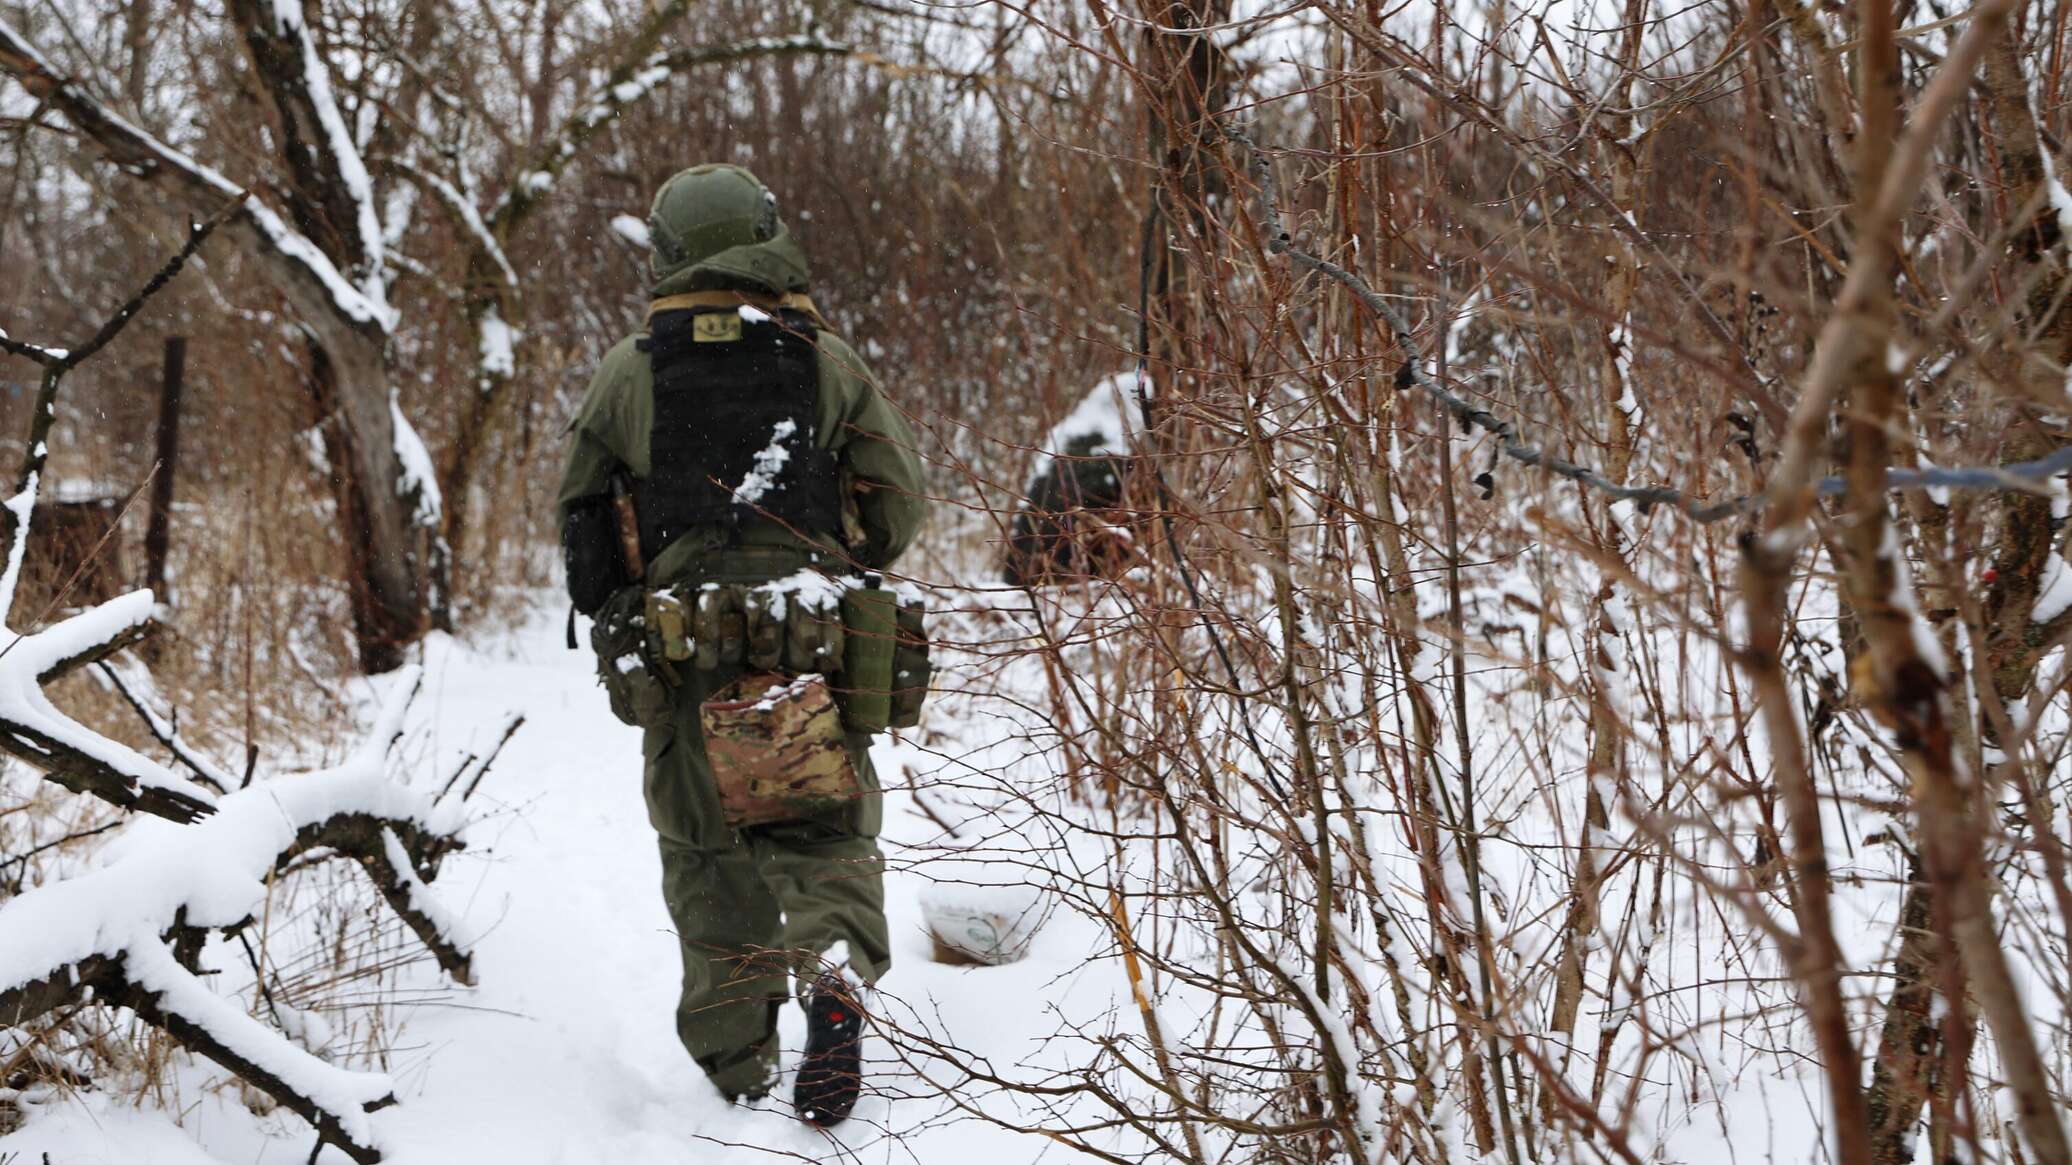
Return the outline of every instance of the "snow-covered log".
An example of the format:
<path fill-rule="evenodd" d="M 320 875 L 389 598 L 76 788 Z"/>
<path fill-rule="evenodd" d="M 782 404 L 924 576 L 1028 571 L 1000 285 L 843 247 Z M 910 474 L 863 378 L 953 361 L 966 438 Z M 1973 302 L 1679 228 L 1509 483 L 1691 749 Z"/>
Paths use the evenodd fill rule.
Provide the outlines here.
<path fill-rule="evenodd" d="M 367 743 L 335 769 L 276 777 L 225 795 L 207 818 L 186 825 L 141 820 L 118 843 L 111 862 L 92 873 L 35 889 L 0 906 L 0 1024 L 18 1026 L 65 1005 L 92 1000 L 128 1009 L 309 1121 L 326 1141 L 361 1163 L 380 1160 L 381 1142 L 367 1114 L 395 1101 L 386 1075 L 348 1070 L 325 1062 L 208 988 L 190 964 L 211 931 L 235 932 L 260 915 L 272 877 L 311 854 L 353 859 L 451 977 L 464 984 L 473 981 L 466 940 L 426 886 L 444 856 L 459 848 L 464 803 L 389 778 L 386 764 L 417 679 L 406 676 Z"/>

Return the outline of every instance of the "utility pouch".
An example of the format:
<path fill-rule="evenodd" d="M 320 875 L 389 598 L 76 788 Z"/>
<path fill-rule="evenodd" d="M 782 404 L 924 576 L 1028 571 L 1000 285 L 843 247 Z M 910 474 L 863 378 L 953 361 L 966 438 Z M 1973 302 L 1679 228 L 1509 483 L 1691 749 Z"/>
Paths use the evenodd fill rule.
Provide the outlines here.
<path fill-rule="evenodd" d="M 841 718 L 829 687 L 819 674 L 789 678 L 773 673 L 752 673 L 721 690 L 700 706 L 701 723 L 724 819 L 731 829 L 805 819 L 841 811 L 866 793 L 847 751 Z"/>
<path fill-rule="evenodd" d="M 798 674 L 818 673 L 831 674 L 843 670 L 844 631 L 838 603 L 815 607 L 794 597 L 787 602 L 783 623 L 785 640 L 783 649 L 785 670 Z"/>
<path fill-rule="evenodd" d="M 707 584 L 696 592 L 693 628 L 695 666 L 701 670 L 741 664 L 745 656 L 747 632 L 744 604 L 745 589 L 737 585 Z"/>
<path fill-rule="evenodd" d="M 785 631 L 782 599 L 769 590 L 758 587 L 746 590 L 744 596 L 745 658 L 748 667 L 756 671 L 777 671 L 784 662 Z"/>
<path fill-rule="evenodd" d="M 641 728 L 658 728 L 668 723 L 673 707 L 668 684 L 653 670 L 648 654 L 649 629 L 641 589 L 627 586 L 613 595 L 598 612 L 590 632 L 591 645 L 596 654 L 600 680 L 607 692 L 612 711 L 622 723 Z"/>
<path fill-rule="evenodd" d="M 650 648 L 658 658 L 672 662 L 688 661 L 692 655 L 690 610 L 681 598 L 669 591 L 649 591 L 646 600 L 645 617 L 650 639 Z"/>
<path fill-rule="evenodd" d="M 893 646 L 888 727 L 903 729 L 918 726 L 932 678 L 932 668 L 924 604 L 918 598 L 900 601 L 896 615 L 896 635 Z"/>
<path fill-rule="evenodd" d="M 567 590 L 578 613 L 595 616 L 628 579 L 614 533 L 613 521 L 608 501 L 598 498 L 585 498 L 568 506 L 562 534 Z"/>
<path fill-rule="evenodd" d="M 844 627 L 832 584 L 822 589 L 787 590 L 769 584 L 707 583 L 692 589 L 656 592 L 649 600 L 648 619 L 655 658 L 678 662 L 687 661 L 700 671 L 739 665 L 753 671 L 781 671 L 793 674 L 830 674 L 843 669 Z"/>
<path fill-rule="evenodd" d="M 851 731 L 866 733 L 880 733 L 890 726 L 894 644 L 897 632 L 897 602 L 892 592 L 883 589 L 876 575 L 865 577 L 863 585 L 844 591 L 840 606 L 844 625 L 842 707 L 843 721 Z"/>

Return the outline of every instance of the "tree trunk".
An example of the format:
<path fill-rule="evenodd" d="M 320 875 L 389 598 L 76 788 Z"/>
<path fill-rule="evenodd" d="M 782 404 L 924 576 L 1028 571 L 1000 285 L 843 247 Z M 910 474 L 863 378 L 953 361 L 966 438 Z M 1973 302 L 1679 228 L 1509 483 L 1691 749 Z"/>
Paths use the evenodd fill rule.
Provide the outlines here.
<path fill-rule="evenodd" d="M 421 635 L 427 626 L 429 549 L 425 527 L 414 518 L 424 484 L 406 476 L 399 456 L 384 346 L 371 336 L 353 335 L 337 343 L 313 342 L 310 385 L 341 537 L 346 551 L 355 639 L 362 668 L 372 675 L 392 670 L 404 663 L 403 649 Z"/>

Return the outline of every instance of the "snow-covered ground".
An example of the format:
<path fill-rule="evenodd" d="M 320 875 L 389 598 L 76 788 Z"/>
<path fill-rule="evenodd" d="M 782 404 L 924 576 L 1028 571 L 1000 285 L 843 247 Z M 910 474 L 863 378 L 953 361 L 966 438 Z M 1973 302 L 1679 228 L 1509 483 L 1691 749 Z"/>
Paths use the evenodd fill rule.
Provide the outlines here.
<path fill-rule="evenodd" d="M 476 930 L 476 989 L 441 984 L 428 962 L 409 972 L 429 1000 L 396 1014 L 401 1027 L 388 1063 L 401 1103 L 373 1118 L 393 1165 L 760 1161 L 789 1158 L 1014 1164 L 1062 1156 L 1056 1145 L 958 1116 L 941 1091 L 874 1036 L 868 1046 L 875 1094 L 830 1138 L 801 1124 L 775 1099 L 760 1110 L 733 1109 L 718 1096 L 678 1046 L 672 1024 L 679 960 L 660 892 L 659 858 L 641 798 L 638 733 L 613 720 L 585 652 L 564 648 L 560 612 L 545 603 L 509 639 L 480 645 L 433 640 L 408 751 L 433 772 L 450 772 L 457 757 L 490 744 L 512 710 L 528 718 L 483 785 L 468 852 L 452 859 L 433 889 Z M 885 986 L 888 1007 L 1002 1066 L 1042 1064 L 1038 1038 L 1055 1028 L 1054 1006 L 1100 1015 L 1128 996 L 1118 967 L 1094 957 L 1103 936 L 1062 910 L 1040 933 L 1027 960 L 1005 967 L 951 967 L 936 963 L 918 911 L 936 865 L 925 859 L 944 834 L 898 789 L 887 800 L 888 904 L 897 963 Z M 142 1109 L 89 1090 L 28 1104 L 28 1124 L 0 1141 L 0 1161 L 64 1164 L 221 1162 L 284 1163 L 308 1161 L 314 1132 L 287 1114 L 255 1118 L 205 1064 L 176 1072 L 173 1093 Z M 929 769 L 915 746 L 885 738 L 876 757 L 889 785 L 909 768 Z M 803 1018 L 787 1007 L 780 1029 L 790 1052 L 801 1043 Z M 237 982 L 242 967 L 223 959 L 226 980 Z M 319 1160 L 347 1160 L 330 1149 Z"/>
<path fill-rule="evenodd" d="M 452 986 L 423 958 L 382 983 L 289 1000 L 358 1037 L 308 1043 L 361 1047 L 371 1026 L 390 1032 L 385 1058 L 345 1057 L 343 1066 L 389 1073 L 400 1103 L 371 1118 L 389 1162 L 404 1165 L 825 1160 L 1006 1165 L 1077 1158 L 1070 1148 L 975 1118 L 973 1106 L 1010 1124 L 1087 1125 L 1112 1116 L 1082 1094 L 1051 1098 L 1050 1109 L 960 1076 L 930 1041 L 986 1072 L 1022 1082 L 1060 1084 L 1095 1066 L 1114 1084 L 1114 1042 L 1141 1038 L 1140 1022 L 1105 914 L 1111 886 L 1146 896 L 1145 845 L 1115 846 L 1097 812 L 1077 831 L 1059 743 L 1073 726 L 1045 697 L 1041 659 L 1019 650 L 1029 632 L 1016 593 L 972 590 L 932 594 L 951 645 L 924 731 L 879 741 L 877 763 L 887 787 L 888 904 L 896 958 L 879 1010 L 910 1034 L 869 1039 L 871 1096 L 831 1138 L 798 1123 L 778 1097 L 751 1111 L 726 1105 L 679 1049 L 673 1029 L 678 951 L 661 898 L 658 854 L 641 799 L 638 734 L 612 719 L 586 650 L 565 649 L 561 608 L 546 594 L 510 632 L 426 644 L 423 689 L 399 754 L 408 773 L 435 781 L 495 742 L 513 712 L 527 718 L 472 802 L 478 818 L 432 888 L 474 943 L 475 988 Z M 1626 1106 L 1637 1156 L 1668 1162 L 1814 1162 L 1824 1160 L 1825 1098 L 1809 1060 L 1777 1051 L 1807 1046 L 1788 983 L 1733 903 L 1674 881 L 1658 912 L 1641 877 L 1607 900 L 1606 918 L 1648 918 L 1634 930 L 1649 988 L 1587 1005 L 1570 1080 L 1590 1082 L 1595 1026 L 1607 1018 L 1624 1026 L 1609 1061 L 1608 1102 Z M 0 1165 L 229 1162 L 288 1165 L 309 1160 L 314 1132 L 289 1114 L 255 1115 L 218 1070 L 190 1061 L 138 1100 L 91 1090 L 42 1095 L 26 1106 L 28 1124 L 0 1140 Z M 1513 717 L 1543 717 L 1560 783 L 1489 782 L 1485 818 L 1507 823 L 1485 845 L 1485 876 L 1516 919 L 1506 943 L 1543 966 L 1567 873 L 1542 857 L 1562 842 L 1556 800 L 1576 805 L 1586 769 L 1576 754 L 1578 717 L 1539 701 L 1514 715 L 1497 696 L 1477 694 L 1478 751 L 1491 774 L 1523 769 Z M 934 963 L 921 903 L 1029 904 L 1031 882 L 1061 888 L 1025 960 L 998 968 Z M 1888 847 L 1869 845 L 1869 810 L 1836 816 L 1837 910 L 1851 967 L 1886 965 L 1896 893 Z M 1151 986 L 1167 1040 L 1185 1054 L 1243 1042 L 1210 993 L 1171 978 Z M 1299 878 L 1280 851 L 1254 846 L 1232 875 L 1248 920 L 1279 919 Z M 1176 910 L 1135 920 L 1177 962 L 1213 967 L 1213 952 Z M 244 956 L 220 941 L 204 954 L 216 991 L 254 1007 Z M 1415 942 L 1419 888 L 1400 855 L 1380 854 L 1408 939 Z M 1631 1011 L 1678 1041 L 1650 1062 L 1636 1058 Z M 1462 1150 L 1466 1118 L 1449 1094 L 1434 1112 L 1435 1135 Z M 1137 1134 L 1098 1132 L 1087 1139 L 1127 1159 L 1155 1159 Z M 1869 800 L 1889 777 L 1876 772 L 1830 775 L 1846 793 Z M 1666 653 L 1698 684 L 1722 666 L 1712 655 Z M 779 1028 L 791 1055 L 801 1043 L 803 1017 L 787 1007 Z M 1531 1034 L 1540 1005 L 1522 995 L 1516 1024 Z M 1057 659 L 1092 672 L 1092 650 L 1072 646 Z M 1747 807 L 1733 800 L 1717 808 L 1724 829 Z M 1683 842 L 1694 860 L 1712 852 L 1703 837 Z M 2041 978 L 2025 984 L 2030 999 L 2052 998 Z M 930 811 L 966 835 L 952 841 Z"/>

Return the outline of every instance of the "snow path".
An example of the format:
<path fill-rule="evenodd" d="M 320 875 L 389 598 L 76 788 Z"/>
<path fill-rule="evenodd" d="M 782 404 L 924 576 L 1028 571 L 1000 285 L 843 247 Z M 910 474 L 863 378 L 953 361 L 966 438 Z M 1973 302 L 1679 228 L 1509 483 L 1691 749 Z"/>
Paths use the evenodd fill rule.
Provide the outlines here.
<path fill-rule="evenodd" d="M 873 1082 L 902 1098 L 867 1097 L 834 1146 L 773 1101 L 765 1111 L 734 1109 L 713 1091 L 676 1042 L 672 1015 L 679 971 L 676 944 L 661 900 L 659 859 L 640 793 L 639 733 L 616 723 L 593 679 L 589 652 L 564 649 L 560 613 L 546 606 L 505 642 L 469 646 L 441 637 L 427 646 L 425 690 L 412 715 L 440 772 L 450 772 L 460 753 L 489 745 L 510 710 L 528 717 L 477 794 L 487 819 L 470 828 L 470 851 L 452 860 L 431 890 L 476 934 L 477 989 L 440 988 L 444 1003 L 408 1011 L 389 1066 L 401 1103 L 374 1116 L 393 1165 L 574 1165 L 602 1161 L 714 1165 L 805 1158 L 868 1161 L 1021 1163 L 1064 1158 L 1058 1146 L 970 1121 L 947 1121 L 932 1087 L 890 1061 L 883 1040 L 869 1040 Z M 896 965 L 883 987 L 902 1004 L 1002 1067 L 1039 1059 L 1031 1040 L 1051 1029 L 1058 1000 L 1102 1011 L 1125 991 L 1103 964 L 1086 965 L 1101 936 L 1063 917 L 1044 929 L 1027 961 L 1001 968 L 951 968 L 931 962 L 917 902 L 930 882 L 920 873 L 894 872 L 887 883 Z M 308 1159 L 313 1133 L 291 1117 L 254 1118 L 228 1092 L 202 1093 L 206 1065 L 187 1075 L 189 1109 L 176 1130 L 159 1110 L 135 1110 L 91 1092 L 30 1106 L 28 1125 L 0 1141 L 0 1157 L 76 1165 L 120 1161 L 299 1163 Z M 939 833 L 897 791 L 887 798 L 887 850 L 897 868 L 903 841 L 925 842 Z M 786 1007 L 780 1026 L 789 1070 L 804 1032 L 798 1008 Z M 883 739 L 876 755 L 889 784 L 898 779 L 904 745 Z M 329 1149 L 320 1160 L 335 1165 L 347 1158 Z"/>

